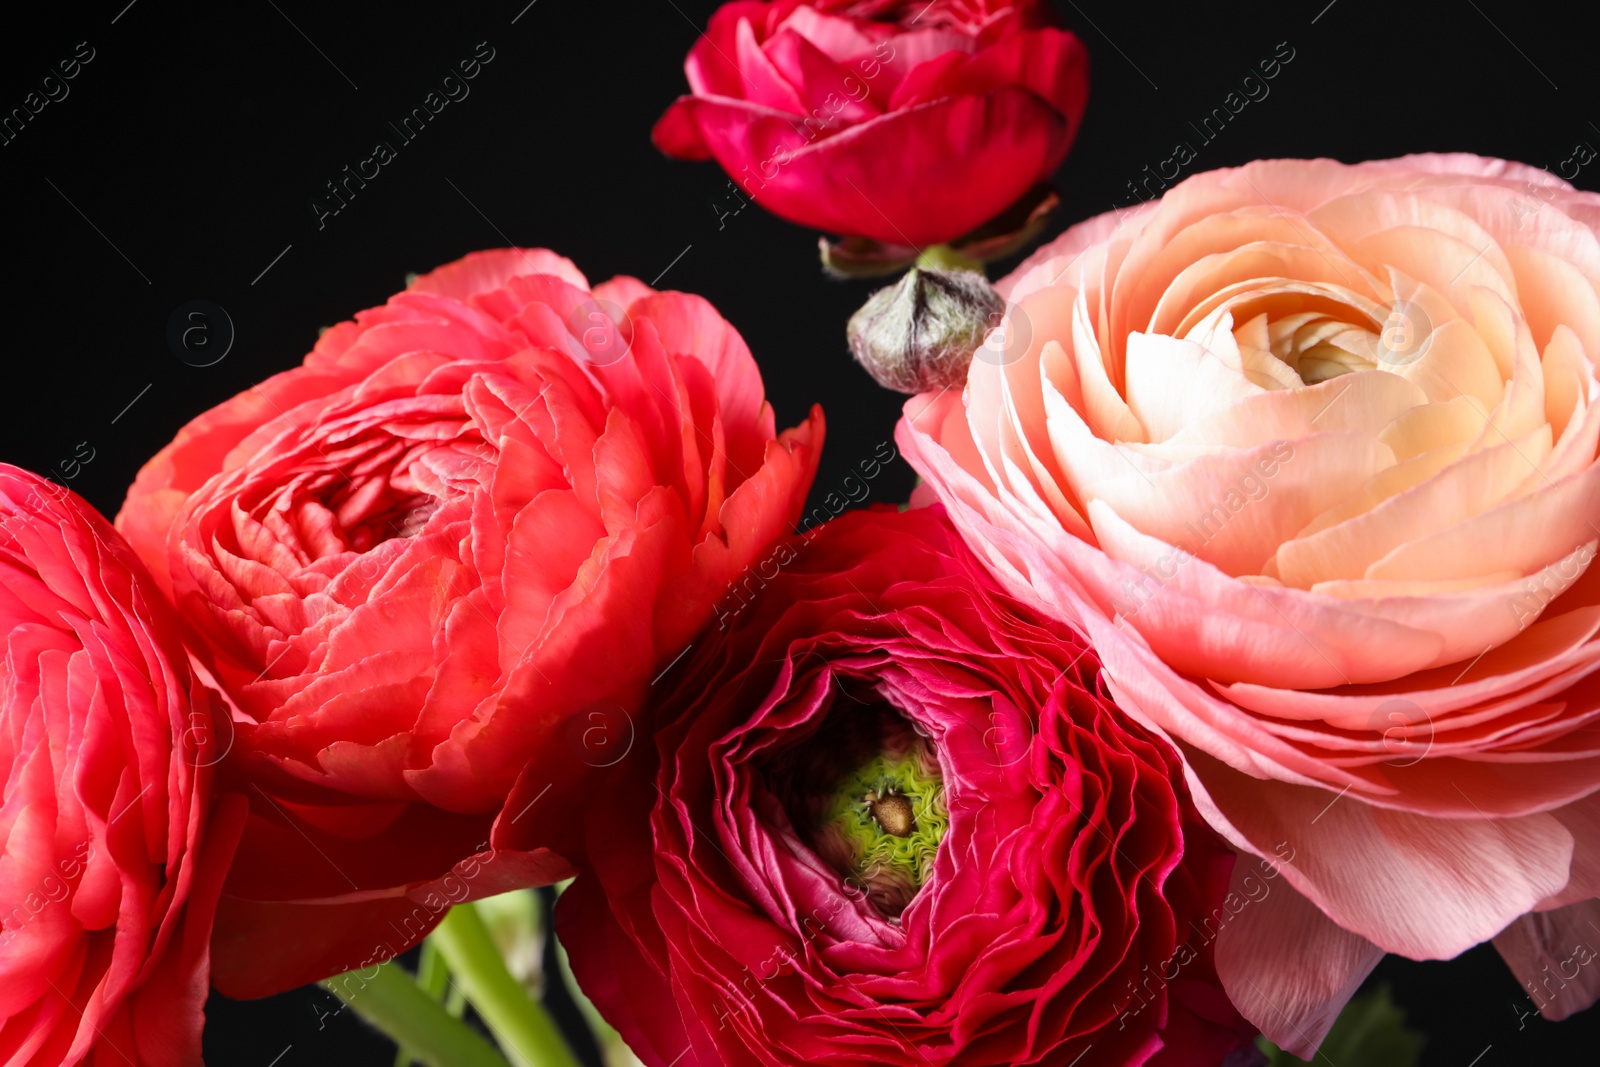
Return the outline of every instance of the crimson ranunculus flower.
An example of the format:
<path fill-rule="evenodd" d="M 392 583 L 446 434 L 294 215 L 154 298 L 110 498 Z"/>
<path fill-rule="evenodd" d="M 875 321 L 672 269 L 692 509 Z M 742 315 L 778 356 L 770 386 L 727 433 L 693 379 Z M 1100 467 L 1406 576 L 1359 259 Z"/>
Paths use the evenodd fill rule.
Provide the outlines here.
<path fill-rule="evenodd" d="M 478 252 L 415 280 L 405 293 L 326 332 L 304 363 L 200 416 L 142 470 L 118 522 L 169 588 L 236 711 L 235 759 L 249 780 L 254 810 L 218 918 L 217 985 L 230 995 L 264 994 L 391 955 L 422 937 L 453 901 L 565 876 L 565 863 L 545 851 L 568 823 L 581 776 L 608 759 L 597 717 L 619 736 L 652 677 L 691 642 L 729 582 L 797 520 L 821 449 L 822 415 L 777 438 L 757 367 L 739 334 L 703 299 L 620 278 L 593 288 L 569 261 L 544 250 Z M 541 804 L 505 815 L 539 840 L 513 855 L 500 850 L 492 823 L 521 774 Z"/>
<path fill-rule="evenodd" d="M 0 1063 L 40 1067 L 85 1063 L 100 1067 L 192 1067 L 200 1062 L 200 1037 L 208 985 L 208 943 L 217 896 L 245 811 L 237 797 L 212 809 L 212 765 L 217 757 L 210 698 L 190 673 L 176 619 L 123 539 L 82 500 L 51 482 L 0 464 L 0 625 L 7 646 L 0 664 L 0 766 L 5 769 L 0 831 Z"/>
<path fill-rule="evenodd" d="M 756 202 L 788 220 L 835 234 L 902 246 L 920 246 L 958 238 L 1003 212 L 1059 166 L 1077 132 L 1088 93 L 1087 53 L 1076 36 L 1048 25 L 1049 10 L 1041 0 L 737 0 L 718 9 L 684 63 L 692 94 L 681 97 L 657 124 L 653 140 L 670 156 L 699 160 L 714 158 Z"/>
<path fill-rule="evenodd" d="M 1094 656 L 1075 632 L 1039 618 L 999 591 L 940 510 L 857 512 L 772 550 L 766 587 L 705 636 L 654 709 L 655 743 L 618 765 L 586 809 L 587 869 L 561 899 L 556 920 L 582 986 L 648 1065 L 927 1064 L 1213 1065 L 1243 1049 L 1253 1031 L 1235 1012 L 1215 979 L 1209 945 L 1221 921 L 1231 859 L 1190 806 L 1175 751 L 1124 717 L 1105 693 Z"/>

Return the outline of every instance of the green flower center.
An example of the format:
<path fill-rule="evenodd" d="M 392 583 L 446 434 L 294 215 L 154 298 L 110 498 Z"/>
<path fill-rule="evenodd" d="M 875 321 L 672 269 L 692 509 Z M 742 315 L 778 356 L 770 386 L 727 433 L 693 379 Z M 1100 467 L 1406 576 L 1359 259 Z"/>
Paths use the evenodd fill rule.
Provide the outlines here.
<path fill-rule="evenodd" d="M 846 876 L 847 884 L 865 892 L 881 913 L 897 918 L 931 876 L 938 848 L 949 825 L 942 780 L 936 757 L 925 739 L 912 734 L 902 752 L 884 752 L 843 779 L 834 790 L 832 801 L 813 837 L 819 853 Z"/>
<path fill-rule="evenodd" d="M 950 822 L 936 746 L 901 713 L 861 681 L 840 678 L 823 719 L 814 732 L 776 750 L 760 762 L 765 788 L 784 807 L 790 825 L 818 857 L 839 873 L 841 893 L 856 901 L 865 896 L 879 913 L 894 923 L 933 873 L 936 854 Z"/>

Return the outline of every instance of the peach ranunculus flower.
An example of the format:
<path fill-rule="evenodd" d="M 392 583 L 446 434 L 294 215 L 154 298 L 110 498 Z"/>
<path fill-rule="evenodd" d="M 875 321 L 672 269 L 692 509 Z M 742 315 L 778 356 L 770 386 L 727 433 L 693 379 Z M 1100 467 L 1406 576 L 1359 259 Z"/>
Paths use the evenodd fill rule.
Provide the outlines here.
<path fill-rule="evenodd" d="M 1600 535 L 1600 383 L 1600 199 L 1528 166 L 1465 155 L 1428 155 L 1350 166 L 1327 160 L 1261 162 L 1193 177 L 1154 202 L 1077 225 L 998 285 L 1010 310 L 972 364 L 964 393 L 924 394 L 908 402 L 897 440 L 977 550 L 1009 588 L 1089 631 L 1120 702 L 1177 742 L 1206 818 L 1241 851 L 1285 861 L 1269 895 L 1238 896 L 1217 919 L 1219 970 L 1239 1007 L 1275 1041 L 1306 1055 L 1382 952 L 1445 959 L 1491 937 L 1545 1015 L 1561 1019 L 1600 995 L 1600 967 L 1592 967 L 1600 903 L 1600 581 L 1590 566 Z"/>

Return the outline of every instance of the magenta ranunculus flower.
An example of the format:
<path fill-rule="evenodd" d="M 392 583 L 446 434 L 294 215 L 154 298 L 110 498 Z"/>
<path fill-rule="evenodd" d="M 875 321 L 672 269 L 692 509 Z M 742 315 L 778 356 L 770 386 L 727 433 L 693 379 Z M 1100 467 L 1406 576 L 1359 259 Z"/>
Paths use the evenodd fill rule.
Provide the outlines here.
<path fill-rule="evenodd" d="M 129 546 L 90 506 L 60 486 L 10 466 L 0 464 L 0 629 L 7 643 L 0 664 L 0 902 L 0 1061 L 31 1067 L 192 1067 L 199 1062 L 213 912 L 245 811 L 238 797 L 213 803 L 213 766 L 219 757 L 211 697 L 191 674 L 176 619 Z"/>
<path fill-rule="evenodd" d="M 715 159 L 755 202 L 789 220 L 837 235 L 916 247 L 958 238 L 1003 212 L 1059 166 L 1078 130 L 1088 94 L 1088 56 L 1076 36 L 1051 26 L 1048 7 L 1038 0 L 737 0 L 718 9 L 685 62 L 691 93 L 678 99 L 656 126 L 653 139 L 664 152 L 683 159 Z"/>
<path fill-rule="evenodd" d="M 1074 631 L 1045 621 L 999 591 L 940 510 L 856 512 L 774 548 L 763 589 L 728 615 L 663 682 L 652 744 L 639 746 L 591 796 L 584 817 L 588 866 L 558 905 L 557 924 L 582 986 L 648 1065 L 853 1063 L 1151 1065 L 1213 1066 L 1245 1047 L 1252 1033 L 1223 994 L 1212 969 L 1210 941 L 1231 913 L 1223 900 L 1232 859 L 1190 806 L 1174 750 L 1124 717 L 1105 694 L 1094 655 Z"/>
<path fill-rule="evenodd" d="M 728 584 L 798 519 L 822 445 L 822 413 L 779 437 L 756 364 L 740 336 L 704 299 L 619 278 L 593 288 L 571 262 L 548 251 L 511 249 L 476 253 L 416 279 L 404 293 L 327 331 L 303 364 L 197 417 L 142 470 L 117 521 L 172 594 L 235 711 L 234 763 L 248 781 L 253 813 L 218 917 L 217 986 L 233 995 L 262 995 L 395 954 L 422 937 L 452 902 L 566 876 L 558 843 L 584 774 L 606 757 L 583 748 L 598 714 L 620 735 L 651 679 L 695 637 Z M 514 856 L 501 848 L 493 824 L 519 775 L 545 798 L 517 829 L 537 836 Z"/>
<path fill-rule="evenodd" d="M 1328 160 L 1271 160 L 1194 176 L 1148 204 L 1078 224 L 998 284 L 1011 306 L 958 390 L 912 398 L 896 438 L 971 544 L 1010 591 L 1090 633 L 1119 702 L 1179 744 L 1200 811 L 1238 849 L 1268 856 L 1286 839 L 1298 857 L 1283 867 L 1287 887 L 1219 942 L 1218 968 L 1240 1008 L 1280 1044 L 1306 1057 L 1383 952 L 1446 959 L 1491 938 L 1545 1014 L 1560 1019 L 1600 996 L 1600 969 L 1570 966 L 1600 916 L 1600 572 L 1592 565 L 1600 535 L 1600 197 L 1531 167 L 1468 155 L 1425 155 L 1350 165 Z"/>

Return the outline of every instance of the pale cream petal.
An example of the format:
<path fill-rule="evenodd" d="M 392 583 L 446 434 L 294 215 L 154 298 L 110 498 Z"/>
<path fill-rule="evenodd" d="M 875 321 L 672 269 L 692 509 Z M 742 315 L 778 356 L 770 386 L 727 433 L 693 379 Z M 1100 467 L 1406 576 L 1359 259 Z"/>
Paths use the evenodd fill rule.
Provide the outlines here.
<path fill-rule="evenodd" d="M 1168 438 L 1168 443 L 1217 445 L 1240 448 L 1278 439 L 1293 440 L 1319 432 L 1343 432 L 1373 436 L 1393 450 L 1393 444 L 1384 437 L 1390 425 L 1427 400 L 1417 386 L 1387 371 L 1366 370 L 1297 390 L 1264 391 L 1243 398 L 1228 408 L 1192 417 L 1180 430 Z M 1472 429 L 1481 428 L 1483 416 L 1475 416 Z"/>
<path fill-rule="evenodd" d="M 1379 435 L 1379 439 L 1391 449 L 1399 460 L 1405 461 L 1424 454 L 1454 447 L 1463 448 L 1478 439 L 1490 417 L 1487 407 L 1480 401 L 1468 396 L 1458 395 L 1446 400 L 1414 407 L 1401 415 Z"/>
<path fill-rule="evenodd" d="M 1337 501 L 1342 501 L 1393 460 L 1387 449 L 1366 435 L 1327 432 L 1293 441 L 1271 441 L 1249 448 L 1208 455 L 1163 471 L 1142 474 L 1112 469 L 1114 477 L 1089 480 L 1083 467 L 1073 469 L 1074 483 L 1086 505 L 1100 500 L 1143 533 L 1180 547 L 1230 575 L 1258 573 L 1280 544 Z"/>
<path fill-rule="evenodd" d="M 1370 270 L 1397 269 L 1435 290 L 1459 306 L 1464 306 L 1471 288 L 1486 287 L 1512 305 L 1518 300 L 1515 277 L 1497 245 L 1480 231 L 1475 245 L 1439 232 L 1417 227 L 1398 227 L 1370 235 L 1352 247 L 1352 255 Z"/>
<path fill-rule="evenodd" d="M 1575 333 L 1582 348 L 1588 352 L 1600 352 L 1600 298 L 1592 281 L 1570 262 L 1538 248 L 1513 246 L 1505 251 L 1517 275 L 1521 310 L 1538 345 L 1548 345 L 1555 331 L 1562 326 Z"/>
<path fill-rule="evenodd" d="M 1378 472 L 1358 492 L 1314 518 L 1306 527 L 1296 533 L 1295 538 L 1303 539 L 1367 513 L 1385 501 L 1425 481 L 1459 460 L 1465 452 L 1466 445 L 1453 445 L 1417 455 Z M 1276 560 L 1272 571 L 1276 575 Z"/>
<path fill-rule="evenodd" d="M 1552 332 L 1543 352 L 1543 362 L 1545 385 L 1545 416 L 1559 440 L 1578 406 L 1594 400 L 1594 368 L 1578 335 L 1564 325 L 1559 325 Z"/>
<path fill-rule="evenodd" d="M 1231 407 L 1236 401 L 1263 391 L 1215 353 L 1193 342 L 1155 334 L 1133 333 L 1127 340 L 1126 393 L 1130 410 L 1148 432 L 1151 441 L 1163 441 L 1181 430 L 1189 420 Z"/>
<path fill-rule="evenodd" d="M 1591 367 L 1578 351 L 1571 332 L 1558 328 L 1545 355 L 1547 413 L 1554 395 L 1558 415 L 1570 398 L 1573 405 L 1564 422 L 1555 448 L 1541 468 L 1541 477 L 1553 481 L 1567 477 L 1593 464 L 1600 446 L 1600 404 L 1595 403 L 1596 394 L 1600 392 Z"/>
<path fill-rule="evenodd" d="M 1156 301 L 1172 282 L 1192 266 L 1214 256 L 1226 256 L 1244 248 L 1270 246 L 1311 250 L 1331 261 L 1345 261 L 1348 257 L 1304 218 L 1295 218 L 1259 202 L 1224 213 L 1205 216 L 1174 234 L 1139 265 L 1141 287 L 1130 294 L 1126 310 L 1134 327 L 1167 331 L 1168 325 L 1148 318 Z"/>
<path fill-rule="evenodd" d="M 1083 397 L 1083 417 L 1101 439 L 1113 442 L 1144 442 L 1149 439 L 1147 432 L 1135 417 L 1122 396 L 1113 385 L 1104 361 L 1104 355 L 1089 324 L 1089 306 L 1086 298 L 1081 295 L 1074 305 L 1073 320 L 1073 356 Z"/>
<path fill-rule="evenodd" d="M 1147 319 L 1137 307 L 1126 312 L 1131 328 L 1161 333 L 1175 332 L 1193 307 L 1214 294 L 1242 283 L 1255 283 L 1257 288 L 1274 291 L 1289 283 L 1304 285 L 1317 283 L 1359 292 L 1365 274 L 1355 265 L 1300 246 L 1263 242 L 1204 257 L 1185 268 L 1162 290 Z"/>
<path fill-rule="evenodd" d="M 1190 337 L 1198 332 L 1209 334 L 1216 331 L 1222 313 L 1232 314 L 1235 320 L 1251 317 L 1262 311 L 1269 313 L 1269 335 L 1279 322 L 1304 322 L 1301 316 L 1307 313 L 1379 329 L 1389 315 L 1393 294 L 1387 282 L 1370 279 L 1370 288 L 1354 289 L 1341 285 L 1282 278 L 1250 278 L 1223 287 L 1197 301 L 1170 332 L 1173 336 Z"/>
<path fill-rule="evenodd" d="M 1478 452 L 1442 469 L 1438 474 L 1340 523 L 1284 543 L 1277 551 L 1276 574 L 1285 584 L 1307 589 L 1320 582 L 1367 577 L 1368 568 L 1397 548 L 1462 523 L 1504 502 L 1527 479 L 1531 464 L 1542 460 L 1550 447 L 1548 426 L 1541 426 L 1526 437 Z M 1441 580 L 1490 573 L 1473 571 L 1466 575 L 1450 573 L 1430 576 Z M 1412 579 L 1419 576 L 1390 574 L 1383 577 Z"/>
<path fill-rule="evenodd" d="M 1487 438 L 1490 442 L 1521 436 L 1537 426 L 1546 424 L 1543 368 L 1538 351 L 1526 324 L 1510 305 L 1487 289 L 1473 289 L 1471 304 L 1476 328 L 1508 379 L 1502 401 L 1492 418 L 1492 435 Z"/>
<path fill-rule="evenodd" d="M 1065 516 L 1078 514 L 1078 504 L 1067 496 L 1067 481 L 1056 463 L 1046 432 L 1047 418 L 1043 397 L 1045 389 L 1056 392 L 1064 402 L 1071 403 L 1061 386 L 1061 381 L 1076 385 L 1076 377 L 1069 358 L 1057 341 L 1049 341 L 1041 354 L 1028 417 L 1021 416 L 1012 400 L 1007 402 L 1015 422 L 1013 432 L 1017 434 L 1032 474 L 1032 482 L 1055 514 L 1066 524 L 1070 520 Z"/>
<path fill-rule="evenodd" d="M 1470 397 L 1486 410 L 1492 410 L 1500 404 L 1505 394 L 1505 379 L 1496 365 L 1494 357 L 1476 330 L 1463 320 L 1453 319 L 1433 328 L 1426 348 L 1420 358 L 1400 368 L 1398 374 L 1417 386 L 1433 401 L 1446 401 L 1462 396 Z"/>
<path fill-rule="evenodd" d="M 1367 567 L 1366 578 L 1420 580 L 1460 577 L 1510 570 L 1532 573 L 1599 536 L 1594 517 L 1600 516 L 1600 468 L 1591 467 L 1579 474 L 1540 487 L 1513 502 L 1499 506 L 1434 534 L 1403 544 Z"/>
<path fill-rule="evenodd" d="M 1514 272 L 1494 236 L 1472 216 L 1440 201 L 1429 189 L 1400 192 L 1362 191 L 1328 201 L 1309 212 L 1307 217 L 1372 271 L 1382 273 L 1385 266 L 1393 266 L 1445 293 L 1451 292 L 1450 279 L 1475 259 L 1483 261 L 1485 271 L 1514 286 Z"/>
<path fill-rule="evenodd" d="M 1056 486 L 1063 479 L 1051 456 L 1046 431 L 1045 410 L 1040 389 L 1040 353 L 1052 337 L 1068 335 L 1074 295 L 1069 289 L 1038 291 L 1021 304 L 1008 307 L 1006 320 L 991 333 L 990 339 L 971 362 L 965 389 L 973 436 L 994 480 L 1005 481 L 991 461 L 1003 454 L 1017 467 L 1019 476 L 1029 480 L 1032 495 L 1042 496 L 1064 511 L 1068 506 Z M 1064 378 L 1067 400 L 1082 402 L 1073 378 Z"/>
<path fill-rule="evenodd" d="M 1439 635 L 1350 608 L 1351 604 L 1293 589 L 1279 589 L 1234 580 L 1213 566 L 1135 528 L 1101 500 L 1088 503 L 1088 516 L 1103 551 L 1074 572 L 1168 665 L 1187 674 L 1225 682 L 1246 681 L 1287 688 L 1315 689 L 1388 680 L 1439 664 L 1444 642 Z"/>
<path fill-rule="evenodd" d="M 1548 175 L 1511 186 L 1510 196 L 1505 190 L 1464 183 L 1428 189 L 1429 198 L 1473 217 L 1506 253 L 1517 270 L 1512 248 L 1534 249 L 1574 266 L 1592 284 L 1600 283 L 1600 241 L 1595 237 L 1600 218 L 1594 217 L 1596 201 L 1593 193 L 1574 191 L 1559 181 L 1550 184 Z M 1519 277 L 1519 292 L 1525 301 L 1530 296 Z"/>
<path fill-rule="evenodd" d="M 1506 571 L 1476 577 L 1425 581 L 1342 579 L 1319 582 L 1309 587 L 1310 592 L 1346 600 L 1386 600 L 1404 597 L 1425 601 L 1438 599 L 1452 594 L 1472 591 L 1488 586 L 1504 585 L 1520 581 L 1524 578 L 1520 571 Z M 1496 613 L 1506 615 L 1503 604 L 1496 604 Z"/>

